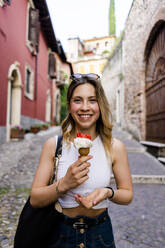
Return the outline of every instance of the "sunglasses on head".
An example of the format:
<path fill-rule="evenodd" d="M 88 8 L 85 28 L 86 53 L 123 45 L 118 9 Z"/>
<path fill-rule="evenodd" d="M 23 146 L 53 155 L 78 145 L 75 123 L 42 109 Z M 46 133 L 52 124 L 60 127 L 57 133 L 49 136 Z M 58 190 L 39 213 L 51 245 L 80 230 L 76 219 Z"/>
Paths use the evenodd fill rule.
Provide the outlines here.
<path fill-rule="evenodd" d="M 84 74 L 76 73 L 78 74 L 72 74 L 70 77 L 70 79 L 75 80 L 87 79 L 88 80 L 96 80 L 100 78 L 100 76 L 99 75 L 94 73 Z"/>

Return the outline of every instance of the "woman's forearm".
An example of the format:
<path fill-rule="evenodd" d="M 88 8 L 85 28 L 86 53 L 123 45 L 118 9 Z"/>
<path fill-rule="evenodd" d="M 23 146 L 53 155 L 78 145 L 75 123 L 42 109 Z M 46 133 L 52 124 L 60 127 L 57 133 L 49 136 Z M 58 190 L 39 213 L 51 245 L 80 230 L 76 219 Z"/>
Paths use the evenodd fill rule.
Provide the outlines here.
<path fill-rule="evenodd" d="M 114 190 L 114 194 L 113 198 L 109 199 L 113 202 L 117 204 L 124 205 L 128 205 L 130 202 L 131 204 L 131 202 L 133 198 L 133 194 L 132 190 L 122 189 L 116 189 L 118 190 Z M 109 198 L 112 194 L 112 193 L 111 189 L 108 190 L 111 191 L 109 195 Z"/>
<path fill-rule="evenodd" d="M 59 188 L 60 182 L 60 180 L 55 183 L 48 186 L 45 186 L 36 188 L 32 188 L 30 196 L 30 201 L 33 207 L 43 207 L 48 205 L 58 200 L 58 199 L 64 192 L 61 186 Z"/>

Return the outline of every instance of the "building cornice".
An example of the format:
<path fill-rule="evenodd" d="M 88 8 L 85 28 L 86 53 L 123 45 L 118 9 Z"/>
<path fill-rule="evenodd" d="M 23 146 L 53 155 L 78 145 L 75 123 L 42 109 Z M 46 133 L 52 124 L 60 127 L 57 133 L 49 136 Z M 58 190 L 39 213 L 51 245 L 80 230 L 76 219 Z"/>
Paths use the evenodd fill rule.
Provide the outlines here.
<path fill-rule="evenodd" d="M 94 41 L 107 39 L 116 38 L 116 36 L 115 35 L 111 35 L 111 36 L 97 37 L 95 37 L 91 39 L 83 40 L 83 42 L 90 42 Z"/>
<path fill-rule="evenodd" d="M 41 25 L 41 28 L 42 30 L 47 43 L 48 47 L 51 48 L 52 52 L 56 52 L 59 56 L 61 60 L 65 63 L 68 63 L 63 48 L 61 43 L 56 37 L 52 23 L 48 7 L 46 1 L 46 0 L 39 1 L 37 0 L 33 0 L 33 2 L 35 6 L 39 11 L 39 17 Z"/>

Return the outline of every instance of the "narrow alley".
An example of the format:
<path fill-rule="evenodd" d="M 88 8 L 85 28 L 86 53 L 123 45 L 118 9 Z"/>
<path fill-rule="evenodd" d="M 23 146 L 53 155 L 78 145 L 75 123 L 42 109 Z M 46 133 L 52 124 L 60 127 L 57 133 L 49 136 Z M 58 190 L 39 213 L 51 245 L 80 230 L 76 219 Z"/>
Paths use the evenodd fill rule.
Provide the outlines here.
<path fill-rule="evenodd" d="M 109 210 L 113 225 L 117 248 L 145 248 L 150 247 L 157 248 L 161 248 L 165 247 L 165 232 L 164 227 L 165 219 L 164 212 L 165 186 L 165 167 L 161 164 L 152 156 L 145 151 L 145 148 L 132 138 L 131 135 L 123 131 L 118 128 L 114 128 L 113 136 L 119 138 L 124 142 L 127 148 L 131 171 L 134 183 L 134 198 L 132 203 L 128 206 L 122 206 L 110 203 Z M 35 170 L 38 163 L 41 150 L 44 143 L 48 138 L 60 133 L 60 127 L 53 127 L 46 131 L 42 131 L 35 135 L 27 135 L 25 140 L 17 142 L 12 142 L 4 144 L 0 146 L 0 174 L 1 178 L 0 185 L 0 198 L 1 202 L 0 217 L 0 247 L 5 248 L 12 248 L 16 225 L 17 223 L 19 214 L 28 196 Z"/>
<path fill-rule="evenodd" d="M 114 123 L 113 136 L 123 142 L 127 149 L 133 184 L 134 198 L 129 206 L 113 204 L 110 200 L 108 210 L 111 218 L 117 248 L 165 248 L 165 79 L 165 0 L 118 0 L 94 1 L 82 1 L 20 0 L 16 1 L 6 0 L 0 0 L 0 47 L 1 51 L 0 70 L 0 200 L 0 248 L 12 248 L 19 215 L 29 195 L 34 175 L 39 161 L 42 148 L 47 139 L 61 133 L 61 124 L 69 112 L 70 119 L 65 127 L 67 132 L 71 126 L 71 139 L 75 137 L 74 131 L 88 133 L 93 141 L 99 133 L 105 147 L 100 142 L 104 155 L 110 153 L 107 138 L 111 123 L 107 124 L 109 117 L 108 102 Z M 104 201 L 108 194 L 103 187 L 109 186 L 108 166 L 101 160 L 100 149 L 98 145 L 93 157 L 99 172 L 91 166 L 99 180 L 102 172 L 102 184 L 95 184 L 95 177 L 88 175 L 90 163 L 84 162 L 85 166 L 82 170 L 79 162 L 76 174 L 71 171 L 68 177 L 71 183 L 75 180 L 77 186 L 70 186 L 67 180 L 63 181 L 63 190 L 58 190 L 59 180 L 55 186 L 57 195 L 51 194 L 51 188 L 43 192 L 42 202 L 46 203 L 46 198 L 52 202 L 58 194 L 69 193 L 67 189 L 77 188 L 80 183 L 80 172 L 83 180 L 89 177 L 93 183 L 95 191 L 106 192 L 98 197 Z M 121 152 L 115 148 L 114 159 L 116 181 L 119 187 L 116 198 L 112 199 L 116 185 L 113 174 L 111 179 L 112 189 L 111 200 L 126 203 L 132 198 L 132 185 L 125 151 L 122 145 Z M 77 247 L 94 246 L 84 231 L 85 242 L 77 243 Z M 96 204 L 95 192 L 87 197 L 87 204 Z M 94 210 L 90 216 L 87 205 L 83 217 L 97 216 Z M 66 165 L 70 165 L 66 151 Z M 106 165 L 106 172 L 100 165 Z M 46 179 L 48 181 L 47 173 L 43 173 Z M 79 215 L 82 211 L 76 212 L 75 216 Z M 103 87 L 107 100 L 104 98 Z M 83 184 L 85 193 L 88 192 Z M 76 88 L 78 93 L 73 93 Z M 89 192 L 91 185 L 89 180 Z M 73 199 L 69 195 L 68 200 Z M 74 157 L 69 153 L 72 160 Z M 104 230 L 103 235 L 108 233 Z M 62 241 L 66 246 L 69 244 Z M 107 175 L 107 185 L 105 179 Z M 71 204 L 71 208 L 76 206 Z M 38 199 L 40 195 L 36 194 Z"/>

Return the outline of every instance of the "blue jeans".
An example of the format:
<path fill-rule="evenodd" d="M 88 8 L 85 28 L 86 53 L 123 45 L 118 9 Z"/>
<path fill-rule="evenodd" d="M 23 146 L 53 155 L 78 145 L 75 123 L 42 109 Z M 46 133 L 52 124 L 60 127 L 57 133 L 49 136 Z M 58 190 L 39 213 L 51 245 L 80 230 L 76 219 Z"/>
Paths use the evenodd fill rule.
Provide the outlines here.
<path fill-rule="evenodd" d="M 102 248 L 116 248 L 114 241 L 114 239 L 112 227 L 110 218 L 108 214 L 108 211 L 106 210 L 98 216 L 94 218 L 84 217 L 86 216 L 79 216 L 75 218 L 71 218 L 64 215 L 63 216 L 63 221 L 60 222 L 59 226 L 58 231 L 52 234 L 50 242 L 50 245 L 46 248 Z"/>

